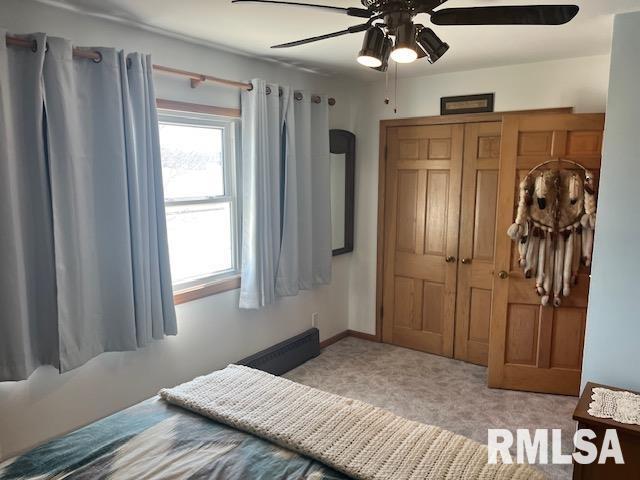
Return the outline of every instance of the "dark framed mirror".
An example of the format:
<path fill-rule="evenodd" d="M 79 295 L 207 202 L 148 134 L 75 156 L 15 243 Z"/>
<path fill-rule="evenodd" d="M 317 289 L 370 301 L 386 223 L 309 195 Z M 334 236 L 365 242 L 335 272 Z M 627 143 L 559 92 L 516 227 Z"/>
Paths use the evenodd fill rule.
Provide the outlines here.
<path fill-rule="evenodd" d="M 330 134 L 331 172 L 332 252 L 334 256 L 339 255 L 353 251 L 354 239 L 354 213 L 355 185 L 355 135 L 349 131 L 337 129 L 331 129 Z"/>

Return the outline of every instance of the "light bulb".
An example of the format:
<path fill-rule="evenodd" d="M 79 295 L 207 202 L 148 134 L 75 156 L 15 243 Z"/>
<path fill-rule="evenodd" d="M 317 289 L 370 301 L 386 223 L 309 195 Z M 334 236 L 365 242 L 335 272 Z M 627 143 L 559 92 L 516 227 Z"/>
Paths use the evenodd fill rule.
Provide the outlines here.
<path fill-rule="evenodd" d="M 365 66 L 369 67 L 374 68 L 380 67 L 382 65 L 382 61 L 378 58 L 372 56 L 362 55 L 357 58 L 358 63 Z"/>
<path fill-rule="evenodd" d="M 400 63 L 410 63 L 416 60 L 418 56 L 417 52 L 410 48 L 404 47 L 400 47 L 402 48 L 397 48 L 391 52 L 391 57 L 395 62 Z"/>

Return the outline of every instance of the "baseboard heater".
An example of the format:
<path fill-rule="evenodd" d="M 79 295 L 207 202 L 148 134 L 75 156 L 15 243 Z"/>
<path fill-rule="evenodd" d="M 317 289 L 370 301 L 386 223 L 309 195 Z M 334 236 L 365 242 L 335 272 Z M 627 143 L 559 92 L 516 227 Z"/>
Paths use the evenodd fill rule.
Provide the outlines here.
<path fill-rule="evenodd" d="M 235 363 L 265 371 L 274 375 L 281 375 L 309 360 L 320 354 L 319 335 L 319 330 L 316 328 L 312 328 L 304 332 L 257 353 L 241 360 Z"/>

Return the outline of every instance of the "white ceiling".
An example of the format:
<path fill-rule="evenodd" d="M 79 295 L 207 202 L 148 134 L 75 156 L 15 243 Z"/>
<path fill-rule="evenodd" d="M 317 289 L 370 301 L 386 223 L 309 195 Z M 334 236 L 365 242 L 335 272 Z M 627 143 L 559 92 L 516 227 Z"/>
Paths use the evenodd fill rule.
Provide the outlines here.
<path fill-rule="evenodd" d="M 355 60 L 361 45 L 363 33 L 349 35 L 289 49 L 271 50 L 270 45 L 344 29 L 350 25 L 360 23 L 360 19 L 330 12 L 325 12 L 304 8 L 272 5 L 234 4 L 226 0 L 43 0 L 50 4 L 65 4 L 86 13 L 104 15 L 227 47 L 253 55 L 264 56 L 298 66 L 329 74 L 339 73 L 370 80 L 379 79 L 382 74 L 358 65 Z M 402 76 L 424 75 L 538 61 L 609 53 L 614 13 L 640 10 L 640 0 L 570 0 L 565 2 L 578 4 L 582 10 L 569 25 L 557 27 L 523 26 L 447 27 L 432 27 L 452 48 L 435 66 L 423 60 L 399 68 Z M 446 7 L 497 5 L 556 4 L 563 0 L 448 0 Z M 313 0 L 309 3 L 343 6 L 361 6 L 359 0 Z M 417 21 L 429 25 L 428 15 L 419 15 Z"/>

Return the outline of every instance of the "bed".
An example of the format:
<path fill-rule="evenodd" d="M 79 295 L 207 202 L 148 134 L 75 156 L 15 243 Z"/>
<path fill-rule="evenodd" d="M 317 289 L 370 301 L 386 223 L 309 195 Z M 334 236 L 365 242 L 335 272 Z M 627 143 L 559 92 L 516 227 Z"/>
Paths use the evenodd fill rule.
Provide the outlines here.
<path fill-rule="evenodd" d="M 157 396 L 66 435 L 55 439 L 19 456 L 0 463 L 0 479 L 57 479 L 62 478 L 85 479 L 134 479 L 169 478 L 249 480 L 254 479 L 294 479 L 333 480 L 349 478 L 316 461 L 290 451 L 257 437 L 234 429 L 165 402 Z"/>
<path fill-rule="evenodd" d="M 329 480 L 349 478 L 314 460 L 247 433 L 235 429 L 166 402 L 156 396 L 66 435 L 52 440 L 19 456 L 0 463 L 0 480 L 19 479 L 28 480 L 62 478 L 85 479 L 216 478 L 234 480 L 269 479 L 298 479 Z M 319 354 L 319 330 L 313 328 L 237 362 L 278 375 L 290 370 Z"/>
<path fill-rule="evenodd" d="M 402 479 L 407 480 L 440 480 L 444 478 L 499 480 L 542 480 L 542 473 L 524 465 L 487 463 L 487 446 L 438 427 L 405 419 L 379 407 L 293 382 L 264 370 L 285 370 L 289 363 L 300 364 L 311 355 L 298 353 L 305 341 L 296 338 L 294 343 L 247 358 L 246 365 L 231 365 L 174 387 L 162 389 L 157 396 L 56 439 L 0 464 L 0 480 L 19 479 L 187 479 L 264 480 L 289 479 L 329 480 L 353 478 L 372 480 Z M 291 362 L 285 359 L 297 350 Z M 262 364 L 263 369 L 256 369 L 254 364 Z M 310 351 L 314 356 L 318 350 L 314 347 Z M 309 343 L 317 344 L 317 338 Z"/>

